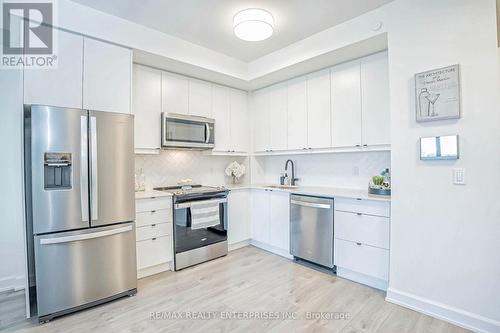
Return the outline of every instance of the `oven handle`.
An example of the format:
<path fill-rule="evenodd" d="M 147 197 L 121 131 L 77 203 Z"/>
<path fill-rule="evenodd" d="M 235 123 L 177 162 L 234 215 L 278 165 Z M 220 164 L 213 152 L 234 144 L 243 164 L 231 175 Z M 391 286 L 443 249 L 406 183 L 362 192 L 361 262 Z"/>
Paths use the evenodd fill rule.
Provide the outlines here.
<path fill-rule="evenodd" d="M 227 198 L 222 198 L 224 199 L 216 199 L 199 201 L 195 201 L 180 203 L 174 205 L 175 209 L 182 209 L 189 208 L 191 207 L 193 202 L 200 203 L 227 203 Z"/>

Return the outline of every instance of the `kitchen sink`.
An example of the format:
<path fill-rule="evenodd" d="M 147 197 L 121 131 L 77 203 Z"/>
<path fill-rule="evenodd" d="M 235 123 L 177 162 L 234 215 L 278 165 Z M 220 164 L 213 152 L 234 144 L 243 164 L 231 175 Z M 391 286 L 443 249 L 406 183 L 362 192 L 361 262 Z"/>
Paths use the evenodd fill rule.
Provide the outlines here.
<path fill-rule="evenodd" d="M 266 186 L 270 188 L 283 189 L 297 189 L 298 187 L 299 186 L 289 185 L 268 185 L 270 186 Z"/>

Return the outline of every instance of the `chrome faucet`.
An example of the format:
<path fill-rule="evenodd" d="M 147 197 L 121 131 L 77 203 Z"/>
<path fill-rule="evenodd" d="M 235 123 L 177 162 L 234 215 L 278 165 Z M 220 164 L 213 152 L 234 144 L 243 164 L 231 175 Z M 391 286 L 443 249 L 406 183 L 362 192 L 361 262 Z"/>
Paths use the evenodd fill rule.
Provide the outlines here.
<path fill-rule="evenodd" d="M 292 172 L 290 180 L 290 185 L 294 186 L 296 185 L 296 181 L 300 179 L 299 178 L 295 178 L 295 171 L 294 162 L 290 159 L 288 159 L 285 164 L 285 173 L 287 172 L 288 168 L 288 164 L 291 163 L 291 168 L 292 168 L 291 172 Z"/>

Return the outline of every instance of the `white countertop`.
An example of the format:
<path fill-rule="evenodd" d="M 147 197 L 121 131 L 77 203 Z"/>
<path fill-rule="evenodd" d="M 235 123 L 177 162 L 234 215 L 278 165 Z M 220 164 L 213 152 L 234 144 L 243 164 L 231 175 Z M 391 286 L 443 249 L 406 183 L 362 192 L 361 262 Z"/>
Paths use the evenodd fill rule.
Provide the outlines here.
<path fill-rule="evenodd" d="M 282 191 L 291 193 L 327 197 L 339 197 L 370 200 L 383 201 L 390 202 L 392 197 L 388 196 L 373 195 L 368 193 L 368 190 L 357 189 L 311 186 L 300 186 L 293 188 L 282 188 L 270 187 L 271 184 L 254 184 L 250 185 L 227 185 L 226 188 L 230 190 L 247 189 L 267 189 L 275 191 Z"/>
<path fill-rule="evenodd" d="M 149 190 L 145 191 L 141 191 L 135 192 L 135 199 L 143 199 L 159 197 L 171 197 L 172 195 L 171 193 L 163 191 Z"/>

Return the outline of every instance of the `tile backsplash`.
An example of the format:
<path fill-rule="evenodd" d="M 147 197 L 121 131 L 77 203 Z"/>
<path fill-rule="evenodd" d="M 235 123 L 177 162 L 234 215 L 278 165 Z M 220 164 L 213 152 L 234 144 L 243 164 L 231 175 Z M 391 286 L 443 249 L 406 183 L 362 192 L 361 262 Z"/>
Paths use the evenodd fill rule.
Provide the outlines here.
<path fill-rule="evenodd" d="M 141 168 L 145 176 L 146 190 L 150 190 L 155 187 L 172 185 L 176 185 L 180 179 L 190 178 L 196 183 L 207 185 L 226 185 L 231 183 L 231 178 L 225 175 L 225 169 L 232 161 L 236 161 L 245 165 L 247 169 L 247 173 L 241 178 L 241 183 L 245 184 L 248 183 L 249 175 L 248 158 L 237 156 L 212 156 L 202 151 L 165 150 L 161 150 L 159 155 L 135 155 L 135 169 L 137 174 Z"/>
<path fill-rule="evenodd" d="M 296 175 L 299 179 L 298 185 L 311 186 L 324 186 L 344 188 L 349 188 L 366 189 L 369 181 L 373 175 L 376 175 L 386 168 L 390 168 L 391 162 L 391 152 L 384 151 L 380 152 L 358 152 L 327 154 L 310 154 L 290 156 L 275 156 L 257 157 L 252 172 L 254 183 L 278 183 L 280 174 L 284 172 L 285 163 L 288 158 L 295 162 Z"/>

